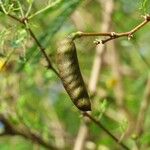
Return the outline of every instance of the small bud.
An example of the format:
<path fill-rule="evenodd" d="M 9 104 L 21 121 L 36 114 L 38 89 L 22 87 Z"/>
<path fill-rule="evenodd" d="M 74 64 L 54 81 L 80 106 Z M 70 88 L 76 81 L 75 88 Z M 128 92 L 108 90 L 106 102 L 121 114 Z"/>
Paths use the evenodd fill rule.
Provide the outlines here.
<path fill-rule="evenodd" d="M 132 37 L 133 39 L 133 35 L 131 34 L 128 35 L 128 40 L 131 40 Z"/>
<path fill-rule="evenodd" d="M 102 41 L 103 40 L 95 39 L 95 41 L 93 43 L 97 45 L 99 44 L 103 44 Z"/>
<path fill-rule="evenodd" d="M 148 21 L 150 20 L 150 15 L 148 14 L 144 15 L 141 15 L 141 17 Z"/>
<path fill-rule="evenodd" d="M 115 37 L 116 35 L 116 33 L 115 32 L 111 32 L 111 37 Z"/>
<path fill-rule="evenodd" d="M 150 15 L 148 14 L 146 14 L 145 19 L 148 21 L 150 21 Z"/>

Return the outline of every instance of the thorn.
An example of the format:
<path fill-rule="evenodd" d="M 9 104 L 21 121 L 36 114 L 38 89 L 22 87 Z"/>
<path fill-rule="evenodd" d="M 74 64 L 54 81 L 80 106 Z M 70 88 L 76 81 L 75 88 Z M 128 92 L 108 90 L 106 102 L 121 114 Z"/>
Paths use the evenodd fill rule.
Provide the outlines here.
<path fill-rule="evenodd" d="M 93 43 L 97 45 L 99 44 L 103 44 L 102 41 L 103 40 L 95 39 L 95 41 Z"/>
<path fill-rule="evenodd" d="M 148 21 L 150 21 L 150 15 L 148 14 L 146 14 L 145 19 Z"/>
<path fill-rule="evenodd" d="M 133 35 L 131 34 L 128 35 L 128 40 L 131 40 L 132 37 L 133 39 Z"/>
<path fill-rule="evenodd" d="M 141 17 L 148 21 L 150 21 L 150 15 L 148 14 L 144 15 L 141 15 Z"/>
<path fill-rule="evenodd" d="M 116 35 L 116 33 L 115 32 L 111 32 L 111 37 L 115 37 Z"/>

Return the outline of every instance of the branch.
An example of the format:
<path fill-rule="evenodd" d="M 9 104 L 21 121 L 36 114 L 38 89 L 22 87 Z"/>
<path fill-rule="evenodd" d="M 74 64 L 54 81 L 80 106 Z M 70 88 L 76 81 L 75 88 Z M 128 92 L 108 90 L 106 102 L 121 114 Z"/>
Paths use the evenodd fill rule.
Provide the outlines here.
<path fill-rule="evenodd" d="M 60 4 L 62 0 L 57 0 L 53 2 L 47 6 L 40 10 L 36 12 L 28 17 L 30 19 L 41 13 L 42 13 L 47 10 L 50 9 L 54 8 L 52 7 L 58 7 L 56 6 Z"/>
<path fill-rule="evenodd" d="M 107 129 L 97 120 L 90 115 L 89 113 L 85 112 L 82 114 L 87 117 L 93 122 L 100 128 L 104 131 L 116 142 L 123 148 L 126 150 L 130 150 L 129 149 L 126 145 L 121 142 L 119 142 L 119 139 L 118 139 Z"/>
<path fill-rule="evenodd" d="M 47 54 L 44 47 L 43 47 L 35 35 L 32 30 L 28 25 L 28 18 L 21 18 L 23 19 L 18 18 L 15 16 L 10 14 L 6 14 L 8 16 L 14 20 L 15 20 L 20 23 L 24 25 L 25 26 L 27 31 L 29 32 L 31 36 L 34 40 L 37 45 L 45 58 L 48 64 L 47 68 L 53 70 L 55 74 L 59 77 L 59 75 L 55 68 L 53 66 L 50 59 Z M 1 12 L 5 14 L 4 11 L 0 9 Z"/>
<path fill-rule="evenodd" d="M 129 41 L 133 36 L 133 34 L 139 30 L 143 27 L 148 23 L 150 22 L 150 15 L 146 15 L 145 17 L 144 15 L 144 21 L 142 22 L 134 28 L 131 30 L 127 32 L 118 33 L 116 32 L 110 32 L 109 34 L 107 33 L 110 37 L 108 39 L 102 40 L 98 41 L 100 40 L 96 40 L 95 43 L 95 44 L 99 45 L 97 44 L 105 44 L 107 42 L 117 38 L 123 37 L 127 37 Z"/>
<path fill-rule="evenodd" d="M 129 40 L 134 36 L 132 35 L 143 27 L 148 23 L 150 22 L 150 15 L 146 15 L 145 17 L 144 15 L 144 21 L 142 22 L 131 30 L 127 32 L 118 33 L 116 32 L 103 32 L 89 33 L 83 32 L 77 31 L 79 32 L 73 33 L 71 35 L 73 39 L 74 39 L 82 37 L 95 36 L 106 36 L 106 37 L 108 36 L 109 38 L 102 40 L 96 40 L 93 42 L 97 45 L 100 44 L 104 44 L 109 41 L 122 37 L 128 37 L 128 41 Z"/>
<path fill-rule="evenodd" d="M 150 20 L 150 15 L 146 15 L 145 17 L 144 15 L 144 21 L 131 30 L 127 32 L 118 33 L 116 32 L 103 32 L 91 33 L 79 32 L 81 31 L 74 33 L 73 32 L 70 36 L 74 39 L 82 37 L 93 36 L 109 36 L 109 38 L 102 40 L 97 40 L 93 42 L 97 45 L 100 44 L 105 44 L 105 43 L 114 39 L 116 39 L 122 37 L 128 37 L 128 39 L 131 39 L 133 36 L 133 34 L 147 24 Z M 14 16 L 10 14 L 6 14 L 7 15 L 11 18 L 25 25 L 31 36 L 34 40 L 44 56 L 48 64 L 48 69 L 52 69 L 56 74 L 59 78 L 59 74 L 58 73 L 52 65 L 51 61 L 50 60 L 45 51 L 45 47 L 44 49 L 42 46 L 31 29 L 27 24 L 28 22 L 28 18 L 24 18 L 20 19 L 15 16 Z M 5 12 L 1 9 L 0 10 L 1 12 L 5 14 Z"/>
<path fill-rule="evenodd" d="M 5 129 L 3 133 L 0 134 L 0 136 L 10 135 L 13 136 L 18 135 L 30 140 L 43 146 L 46 148 L 53 150 L 57 150 L 57 148 L 51 144 L 50 144 L 46 142 L 45 142 L 43 138 L 37 134 L 32 132 L 26 128 L 19 128 L 13 125 L 4 115 L 0 114 L 0 123 L 1 121 L 4 125 L 4 129 Z"/>
<path fill-rule="evenodd" d="M 116 48 L 115 41 L 113 41 L 107 45 L 108 52 L 107 53 L 108 57 L 107 60 L 110 66 L 111 66 L 112 74 L 113 78 L 118 81 L 117 82 L 112 88 L 112 89 L 114 92 L 115 99 L 118 110 L 118 112 L 124 116 L 127 120 L 129 124 L 128 128 L 126 130 L 122 135 L 120 139 L 121 140 L 123 140 L 123 138 L 129 136 L 133 130 L 134 126 L 134 119 L 133 115 L 132 115 L 127 107 L 126 108 L 125 101 L 125 92 L 123 82 L 123 77 L 121 71 L 120 73 L 120 68 L 122 68 L 119 57 L 118 53 L 116 52 Z"/>

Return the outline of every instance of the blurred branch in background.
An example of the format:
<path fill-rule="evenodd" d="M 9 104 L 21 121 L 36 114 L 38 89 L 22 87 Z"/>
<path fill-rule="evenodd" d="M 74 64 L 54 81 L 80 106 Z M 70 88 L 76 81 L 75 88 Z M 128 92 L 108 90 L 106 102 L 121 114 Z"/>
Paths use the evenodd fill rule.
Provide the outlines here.
<path fill-rule="evenodd" d="M 1 121 L 4 126 L 4 130 L 3 133 L 0 134 L 0 136 L 13 136 L 18 135 L 23 137 L 27 139 L 29 139 L 34 142 L 39 144 L 49 149 L 56 150 L 57 148 L 48 142 L 45 142 L 40 135 L 36 134 L 38 133 L 31 132 L 31 130 L 27 130 L 29 129 L 24 126 L 16 127 L 17 126 L 13 124 L 9 121 L 9 117 L 8 119 L 4 114 L 0 114 L 0 123 Z"/>
<path fill-rule="evenodd" d="M 119 144 L 117 145 L 120 145 L 123 149 L 128 150 L 130 149 L 125 145 L 118 139 L 109 131 L 97 120 L 90 115 L 90 114 L 85 112 L 85 113 L 82 114 L 87 117 L 93 122 L 100 128 L 105 132 L 117 143 Z"/>
<path fill-rule="evenodd" d="M 149 109 L 150 101 L 150 75 L 148 75 L 147 81 L 143 97 L 143 99 L 142 99 L 139 111 L 137 118 L 136 124 L 135 127 L 135 135 L 139 149 L 141 146 L 140 142 L 139 144 L 139 139 L 142 135 L 144 131 L 144 126 L 147 115 L 148 109 Z"/>
<path fill-rule="evenodd" d="M 97 39 L 93 42 L 97 45 L 102 44 L 104 44 L 109 41 L 122 37 L 128 37 L 128 41 L 129 40 L 134 36 L 132 35 L 143 27 L 148 23 L 149 23 L 150 19 L 150 15 L 145 15 L 144 17 L 143 15 L 144 21 L 142 22 L 131 30 L 127 32 L 123 32 L 119 33 L 115 32 L 106 32 L 108 31 L 104 32 L 106 31 L 102 32 L 96 32 L 94 33 L 80 32 L 81 31 L 74 33 L 74 39 L 77 38 L 83 37 L 94 36 L 107 36 L 105 37 L 109 36 L 110 37 L 102 40 L 99 40 Z"/>
<path fill-rule="evenodd" d="M 96 49 L 96 52 L 94 60 L 92 69 L 91 74 L 90 80 L 89 83 L 89 90 L 91 94 L 94 94 L 95 93 L 97 89 L 97 85 L 100 75 L 101 67 L 102 63 L 102 59 L 105 48 L 105 45 L 98 45 Z M 99 1 L 100 3 L 103 7 L 104 11 L 102 13 L 102 21 L 101 28 L 100 30 L 104 32 L 108 32 L 109 31 L 111 26 L 110 27 L 112 20 L 112 15 L 114 8 L 114 1 L 112 0 L 106 0 L 105 2 L 101 0 Z"/>
<path fill-rule="evenodd" d="M 113 79 L 115 83 L 116 82 L 113 86 L 113 90 L 115 95 L 115 99 L 118 111 L 119 112 L 115 112 L 122 115 L 122 120 L 125 119 L 127 119 L 128 125 L 129 123 L 127 131 L 124 132 L 120 139 L 122 141 L 124 136 L 128 136 L 132 133 L 134 126 L 134 121 L 133 117 L 131 113 L 126 106 L 125 95 L 125 91 L 123 83 L 123 77 L 120 68 L 122 68 L 122 65 L 119 58 L 117 51 L 117 47 L 115 45 L 115 41 L 113 41 L 108 44 L 110 45 L 107 45 L 107 58 L 106 58 L 108 62 L 112 69 L 112 81 Z"/>
<path fill-rule="evenodd" d="M 100 72 L 102 63 L 102 57 L 104 52 L 105 46 L 106 45 L 99 45 L 96 50 L 96 52 L 95 56 L 91 73 L 91 75 L 89 83 L 89 90 L 92 95 L 96 92 L 97 88 L 97 86 L 98 80 L 100 76 Z M 113 0 L 107 0 L 103 1 L 99 1 L 102 6 L 103 4 L 104 11 L 102 15 L 102 22 L 101 31 L 106 32 L 108 32 L 110 28 L 111 20 L 112 15 L 114 7 L 114 3 Z M 86 121 L 83 120 L 81 123 L 77 136 L 74 147 L 74 150 L 83 150 L 85 146 L 86 141 L 89 134 L 89 130 Z"/>

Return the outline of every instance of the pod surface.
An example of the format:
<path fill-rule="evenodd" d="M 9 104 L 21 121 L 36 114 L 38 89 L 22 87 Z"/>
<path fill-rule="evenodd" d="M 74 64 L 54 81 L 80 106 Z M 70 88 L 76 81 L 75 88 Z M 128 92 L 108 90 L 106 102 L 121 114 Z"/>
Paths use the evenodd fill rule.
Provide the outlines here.
<path fill-rule="evenodd" d="M 57 51 L 57 55 L 56 59 L 58 66 L 60 77 L 65 88 L 71 99 L 78 109 L 82 110 L 83 111 L 90 111 L 91 109 L 91 105 L 89 97 L 83 80 L 79 66 L 76 50 L 76 48 L 73 39 L 68 37 L 69 38 L 65 38 L 59 45 L 59 47 Z"/>

